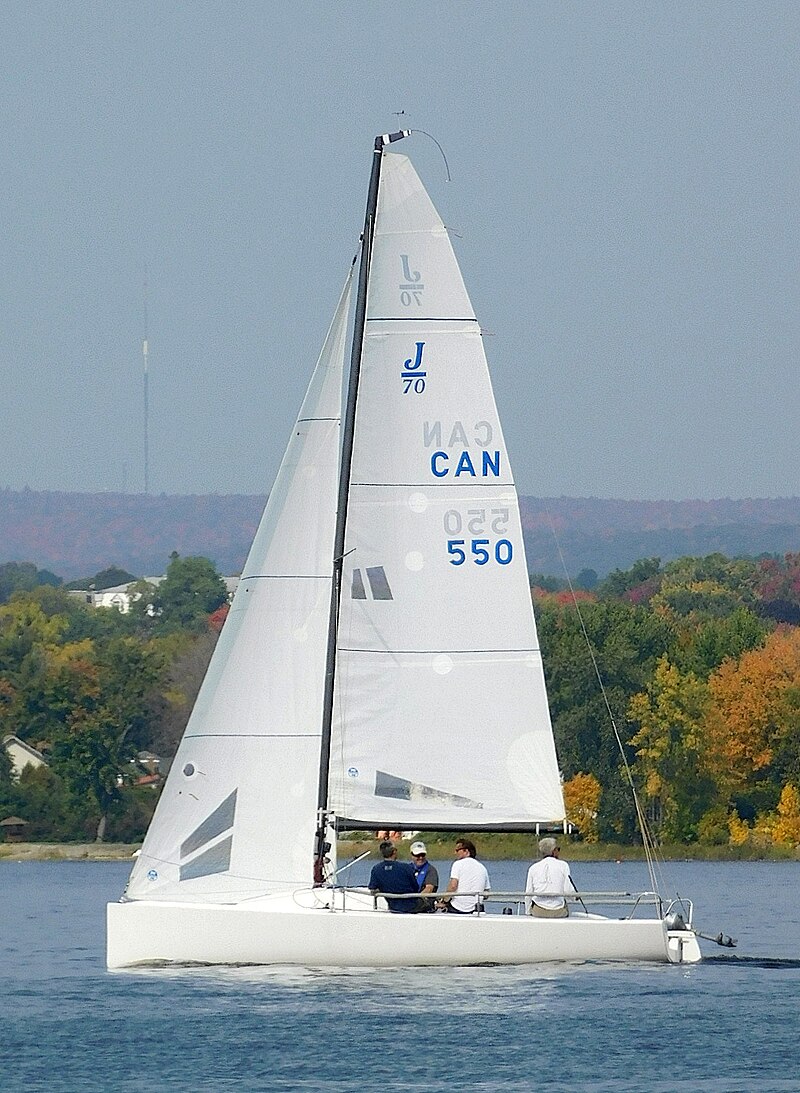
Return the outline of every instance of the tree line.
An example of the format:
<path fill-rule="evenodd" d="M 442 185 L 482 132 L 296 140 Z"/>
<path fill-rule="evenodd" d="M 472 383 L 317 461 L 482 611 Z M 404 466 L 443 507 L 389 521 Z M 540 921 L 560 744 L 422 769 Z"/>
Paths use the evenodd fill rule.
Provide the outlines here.
<path fill-rule="evenodd" d="M 651 831 L 661 843 L 751 844 L 762 847 L 800 843 L 800 554 L 753 559 L 730 559 L 716 553 L 702 558 L 685 557 L 661 566 L 659 558 L 643 559 L 626 571 L 616 570 L 591 590 L 535 589 L 534 593 L 556 739 L 569 814 L 588 840 L 629 841 L 636 838 L 636 819 L 625 770 L 630 771 Z M 623 748 L 621 752 L 610 723 L 614 721 Z"/>
<path fill-rule="evenodd" d="M 639 836 L 626 770 L 630 772 L 651 830 L 659 841 L 797 846 L 800 837 L 800 554 L 738 560 L 715 554 L 662 563 L 658 558 L 644 559 L 601 580 L 587 570 L 569 587 L 551 578 L 534 578 L 533 594 L 569 818 L 587 841 L 634 842 Z M 0 750 L 0 812 L 27 820 L 26 837 L 35 840 L 80 840 L 96 837 L 135 842 L 143 837 L 159 788 L 144 781 L 139 753 L 173 756 L 228 609 L 225 582 L 208 559 L 172 556 L 164 581 L 156 587 L 136 582 L 130 612 L 91 607 L 72 595 L 53 574 L 19 562 L 0 566 L 0 731 L 17 736 L 42 752 L 48 764 L 13 777 L 5 750 Z M 113 567 L 80 584 L 104 587 L 122 581 Z"/>
<path fill-rule="evenodd" d="M 136 757 L 144 751 L 167 757 L 176 751 L 227 609 L 227 587 L 208 559 L 173 555 L 160 585 L 132 581 L 132 601 L 126 614 L 114 608 L 94 608 L 71 594 L 54 575 L 23 562 L 0 565 L 0 731 L 4 737 L 12 734 L 43 753 L 47 766 L 25 768 L 19 778 L 14 778 L 6 749 L 0 749 L 0 812 L 26 820 L 25 837 L 33 841 L 101 839 L 136 841 L 142 838 L 155 806 L 158 789 Z M 76 584 L 100 589 L 119 583 L 120 571 L 112 568 Z"/>

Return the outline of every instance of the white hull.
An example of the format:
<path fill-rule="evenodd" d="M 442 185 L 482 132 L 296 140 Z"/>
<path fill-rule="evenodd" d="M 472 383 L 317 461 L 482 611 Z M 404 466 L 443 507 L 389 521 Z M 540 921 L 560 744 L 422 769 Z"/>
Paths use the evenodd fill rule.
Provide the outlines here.
<path fill-rule="evenodd" d="M 325 909 L 318 896 L 306 891 L 234 905 L 219 905 L 142 901 L 108 904 L 107 964 L 112 969 L 156 964 L 253 965 L 282 964 L 320 967 L 445 966 L 489 964 L 522 964 L 559 961 L 644 961 L 692 963 L 702 958 L 696 938 L 691 931 L 669 931 L 659 919 L 615 919 L 576 915 L 567 919 L 537 919 L 521 915 L 482 914 L 467 917 L 443 914 L 399 915 L 373 910 L 365 900 L 360 908 L 351 900 L 346 911 Z"/>

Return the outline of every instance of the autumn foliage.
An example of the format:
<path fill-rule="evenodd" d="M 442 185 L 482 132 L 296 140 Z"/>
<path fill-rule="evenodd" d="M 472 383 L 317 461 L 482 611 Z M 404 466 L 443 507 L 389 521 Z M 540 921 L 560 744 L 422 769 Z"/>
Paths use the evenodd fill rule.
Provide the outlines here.
<path fill-rule="evenodd" d="M 713 843 L 793 852 L 800 844 L 800 554 L 755 560 L 714 555 L 682 558 L 662 566 L 658 558 L 647 558 L 602 580 L 587 570 L 568 586 L 553 578 L 537 579 L 533 595 L 568 818 L 586 841 L 633 842 L 640 838 L 629 775 L 652 834 L 661 841 Z M 140 839 L 158 794 L 139 788 L 141 753 L 174 754 L 227 612 L 226 586 L 207 559 L 174 557 L 159 589 L 143 585 L 143 594 L 127 616 L 112 609 L 94 609 L 59 586 L 59 579 L 27 563 L 0 564 L 0 732 L 15 735 L 44 753 L 50 765 L 16 779 L 0 753 L 0 808 L 28 819 L 32 838 L 78 839 L 93 835 Z"/>
<path fill-rule="evenodd" d="M 114 608 L 94 609 L 47 579 L 37 584 L 28 567 L 10 564 L 0 568 L 0 655 L 0 737 L 14 736 L 44 754 L 47 767 L 27 767 L 17 779 L 6 763 L 0 764 L 0 811 L 24 816 L 30 838 L 47 840 L 116 837 L 128 841 L 142 837 L 157 798 L 152 788 L 137 790 L 147 773 L 138 758 L 169 740 L 171 755 L 184 727 L 217 634 L 224 623 L 227 589 L 208 560 L 174 556 L 156 596 L 141 600 L 124 616 Z"/>
<path fill-rule="evenodd" d="M 783 626 L 769 636 L 762 647 L 746 652 L 737 660 L 726 660 L 708 680 L 712 704 L 707 721 L 709 765 L 720 785 L 733 792 L 747 786 L 761 773 L 773 767 L 777 757 L 789 755 L 796 751 L 795 739 L 800 725 L 800 629 Z M 778 775 L 795 773 L 791 770 L 777 770 Z"/>
<path fill-rule="evenodd" d="M 598 776 L 600 791 L 594 821 L 600 838 L 636 837 L 630 815 L 623 830 L 626 767 L 596 725 L 612 718 L 620 731 L 634 784 L 651 832 L 663 842 L 705 841 L 735 845 L 800 847 L 800 628 L 791 623 L 795 609 L 800 623 L 800 553 L 780 559 L 728 559 L 721 555 L 679 559 L 661 568 L 657 558 L 640 561 L 630 571 L 613 573 L 596 590 L 594 603 L 572 603 L 552 592 L 537 597 L 554 723 L 569 809 L 580 805 L 573 797 L 586 769 Z M 595 655 L 610 713 L 591 697 L 592 669 L 568 613 L 580 614 Z"/>
<path fill-rule="evenodd" d="M 579 772 L 563 785 L 563 789 L 567 820 L 575 826 L 585 841 L 591 843 L 598 842 L 597 820 L 602 794 L 602 788 L 597 778 L 590 774 Z"/>

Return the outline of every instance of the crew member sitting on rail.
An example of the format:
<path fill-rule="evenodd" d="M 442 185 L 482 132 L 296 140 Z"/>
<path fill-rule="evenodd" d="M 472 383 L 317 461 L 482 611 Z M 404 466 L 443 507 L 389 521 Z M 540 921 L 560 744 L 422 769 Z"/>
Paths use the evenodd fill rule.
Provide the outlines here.
<path fill-rule="evenodd" d="M 419 891 L 413 865 L 397 860 L 397 850 L 393 843 L 387 840 L 380 843 L 380 850 L 383 860 L 372 867 L 369 882 L 369 888 L 372 893 L 412 894 Z M 387 898 L 388 909 L 395 913 L 413 913 L 419 910 L 420 900 L 395 900 Z"/>
<path fill-rule="evenodd" d="M 539 918 L 559 918 L 568 917 L 569 913 L 568 905 L 563 896 L 574 890 L 568 864 L 559 858 L 560 849 L 555 838 L 547 837 L 541 839 L 538 844 L 541 859 L 529 868 L 525 891 L 532 897 L 526 899 L 527 913 Z"/>

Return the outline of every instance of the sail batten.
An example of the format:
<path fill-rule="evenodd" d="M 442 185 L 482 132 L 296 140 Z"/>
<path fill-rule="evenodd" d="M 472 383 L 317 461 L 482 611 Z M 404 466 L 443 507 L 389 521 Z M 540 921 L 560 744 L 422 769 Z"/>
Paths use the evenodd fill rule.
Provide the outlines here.
<path fill-rule="evenodd" d="M 330 576 L 326 574 L 282 573 L 249 573 L 241 577 L 241 581 L 260 580 L 303 580 L 326 581 L 330 580 Z"/>
<path fill-rule="evenodd" d="M 319 732 L 315 733 L 289 733 L 285 732 L 279 733 L 240 733 L 236 734 L 238 739 L 306 739 L 310 737 L 319 736 Z M 187 732 L 182 739 L 187 740 L 218 739 L 226 739 L 232 734 L 226 733 L 213 733 Z"/>

